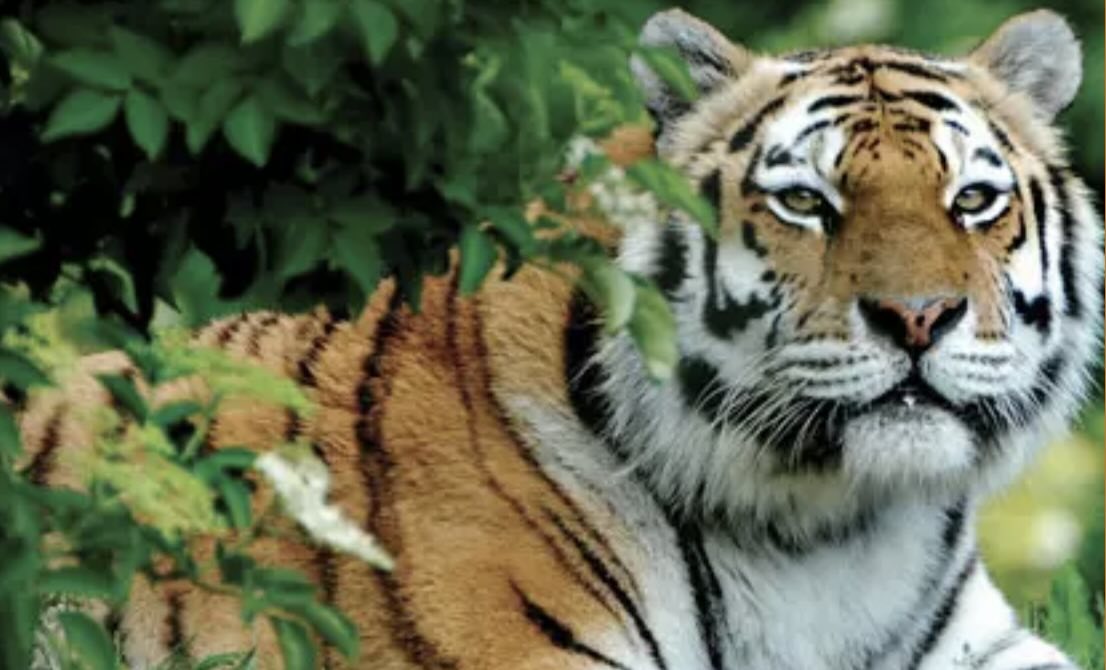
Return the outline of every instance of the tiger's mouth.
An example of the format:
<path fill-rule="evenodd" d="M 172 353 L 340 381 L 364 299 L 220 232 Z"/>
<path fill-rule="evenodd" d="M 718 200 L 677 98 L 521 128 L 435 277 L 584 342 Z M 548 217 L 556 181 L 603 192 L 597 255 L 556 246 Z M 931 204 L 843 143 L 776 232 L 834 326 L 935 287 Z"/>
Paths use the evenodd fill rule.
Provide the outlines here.
<path fill-rule="evenodd" d="M 880 396 L 860 406 L 855 410 L 859 413 L 887 408 L 919 409 L 930 408 L 943 410 L 957 415 L 958 407 L 926 381 L 915 366 L 906 377 Z"/>

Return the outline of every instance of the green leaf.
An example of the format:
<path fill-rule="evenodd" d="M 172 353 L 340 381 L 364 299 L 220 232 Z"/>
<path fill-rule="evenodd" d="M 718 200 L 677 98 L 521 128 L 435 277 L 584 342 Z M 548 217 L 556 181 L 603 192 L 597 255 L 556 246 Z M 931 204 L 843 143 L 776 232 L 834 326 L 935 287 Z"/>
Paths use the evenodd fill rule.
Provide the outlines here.
<path fill-rule="evenodd" d="M 249 527 L 251 522 L 250 491 L 241 481 L 224 475 L 215 479 L 215 487 L 226 507 L 228 516 L 233 526 L 238 529 L 245 529 Z"/>
<path fill-rule="evenodd" d="M 385 202 L 375 196 L 363 194 L 356 196 L 342 198 L 333 203 L 327 213 L 330 219 L 343 226 L 358 227 L 374 235 L 378 235 L 388 231 L 394 227 L 397 217 L 394 209 Z"/>
<path fill-rule="evenodd" d="M 600 307 L 604 315 L 605 327 L 608 333 L 615 333 L 629 322 L 634 312 L 637 291 L 634 283 L 628 274 L 603 257 L 593 257 L 580 263 L 584 271 L 580 278 L 581 286 L 594 303 Z"/>
<path fill-rule="evenodd" d="M 191 416 L 198 415 L 203 411 L 203 407 L 199 403 L 189 400 L 181 400 L 168 403 L 157 408 L 150 413 L 149 418 L 150 422 L 164 429 L 169 427 Z"/>
<path fill-rule="evenodd" d="M 284 662 L 285 670 L 315 670 L 316 652 L 314 644 L 304 626 L 297 622 L 274 616 L 270 620 L 278 640 Z"/>
<path fill-rule="evenodd" d="M 659 47 L 641 48 L 637 53 L 655 74 L 671 87 L 673 91 L 685 101 L 691 102 L 697 99 L 699 95 L 699 88 L 688 71 L 686 63 L 674 49 Z"/>
<path fill-rule="evenodd" d="M 119 586 L 113 575 L 81 565 L 63 567 L 48 571 L 37 578 L 37 587 L 40 594 L 58 594 L 110 600 L 115 599 L 119 593 Z"/>
<path fill-rule="evenodd" d="M 155 99 L 138 89 L 132 89 L 127 94 L 124 104 L 125 119 L 130 133 L 135 142 L 146 154 L 148 159 L 153 161 L 160 155 L 165 146 L 169 132 L 169 119 L 166 109 Z"/>
<path fill-rule="evenodd" d="M 254 90 L 260 99 L 275 117 L 282 120 L 304 125 L 316 125 L 321 123 L 325 120 L 325 116 L 320 109 L 300 92 L 296 90 L 283 79 L 274 76 L 265 78 L 258 82 Z"/>
<path fill-rule="evenodd" d="M 342 65 L 345 55 L 344 51 L 331 40 L 318 40 L 312 43 L 301 46 L 287 46 L 282 52 L 282 63 L 285 70 L 311 96 L 315 96 L 329 84 Z"/>
<path fill-rule="evenodd" d="M 119 96 L 82 88 L 78 88 L 71 92 L 56 105 L 49 116 L 42 137 L 43 141 L 49 142 L 72 136 L 94 133 L 108 126 L 114 119 L 122 102 Z"/>
<path fill-rule="evenodd" d="M 299 19 L 288 38 L 288 44 L 298 46 L 312 42 L 327 34 L 334 27 L 341 15 L 344 8 L 343 3 L 338 0 L 313 0 L 303 3 Z"/>
<path fill-rule="evenodd" d="M 111 53 L 79 48 L 63 51 L 52 57 L 52 62 L 56 67 L 72 77 L 80 84 L 116 91 L 123 91 L 130 87 L 131 80 L 130 73 L 121 60 Z"/>
<path fill-rule="evenodd" d="M 373 0 L 352 0 L 350 7 L 356 26 L 360 34 L 365 52 L 373 65 L 379 65 L 391 50 L 398 37 L 398 23 L 393 13 L 384 5 Z"/>
<path fill-rule="evenodd" d="M 277 126 L 276 119 L 253 94 L 240 101 L 230 112 L 223 123 L 223 132 L 229 144 L 242 156 L 258 167 L 263 167 L 267 161 L 276 134 Z"/>
<path fill-rule="evenodd" d="M 258 456 L 256 452 L 248 449 L 236 447 L 229 447 L 218 450 L 214 453 L 199 460 L 194 467 L 194 471 L 198 477 L 206 481 L 213 481 L 223 471 L 229 469 L 240 469 L 244 470 L 252 467 Z"/>
<path fill-rule="evenodd" d="M 509 135 L 509 128 L 507 118 L 492 99 L 485 92 L 478 91 L 473 94 L 473 127 L 470 137 L 470 148 L 476 153 L 493 151 L 502 145 Z"/>
<path fill-rule="evenodd" d="M 187 120 L 186 143 L 191 153 L 196 156 L 201 152 L 213 133 L 225 120 L 229 110 L 240 98 L 244 89 L 240 80 L 234 77 L 218 80 L 200 96 L 193 115 Z"/>
<path fill-rule="evenodd" d="M 237 72 L 241 65 L 239 50 L 227 44 L 218 42 L 205 42 L 194 47 L 181 58 L 170 79 L 176 84 L 194 88 L 206 88 L 214 82 L 222 80 Z"/>
<path fill-rule="evenodd" d="M 462 295 L 468 295 L 476 291 L 493 267 L 497 259 L 497 250 L 493 239 L 476 226 L 471 224 L 465 226 L 462 231 L 459 242 L 461 257 L 459 276 L 459 285 Z"/>
<path fill-rule="evenodd" d="M 41 241 L 35 237 L 24 235 L 10 228 L 0 226 L 0 264 L 12 259 L 24 256 L 37 250 L 41 245 Z"/>
<path fill-rule="evenodd" d="M 109 33 L 115 54 L 132 76 L 150 84 L 156 84 L 161 81 L 173 59 L 172 53 L 158 42 L 144 35 L 113 25 Z"/>
<path fill-rule="evenodd" d="M 34 386 L 47 386 L 51 384 L 49 379 L 38 367 L 22 354 L 13 350 L 0 347 L 0 378 L 15 385 L 21 389 L 25 389 Z"/>
<path fill-rule="evenodd" d="M 306 619 L 321 637 L 336 648 L 348 659 L 352 660 L 357 656 L 359 648 L 359 637 L 358 630 L 350 619 L 336 609 L 317 602 L 313 602 L 297 612 Z"/>
<path fill-rule="evenodd" d="M 105 630 L 86 614 L 74 611 L 66 611 L 58 614 L 58 621 L 63 631 L 67 647 L 73 659 L 89 670 L 115 670 L 117 666 L 114 646 Z"/>
<path fill-rule="evenodd" d="M 383 261 L 380 246 L 376 238 L 368 228 L 356 224 L 339 228 L 335 233 L 333 249 L 337 264 L 353 278 L 366 297 L 371 296 L 383 272 Z"/>
<path fill-rule="evenodd" d="M 96 376 L 98 380 L 108 391 L 115 402 L 140 422 L 144 422 L 149 412 L 146 402 L 133 381 L 124 375 L 118 374 L 101 374 Z"/>
<path fill-rule="evenodd" d="M 42 45 L 35 35 L 28 30 L 18 21 L 12 18 L 6 18 L 0 21 L 0 49 L 8 58 L 12 66 L 28 71 L 35 67 L 43 51 Z"/>
<path fill-rule="evenodd" d="M 711 238 L 716 238 L 718 233 L 718 223 L 713 206 L 693 189 L 690 183 L 683 174 L 671 166 L 654 159 L 638 161 L 626 168 L 626 174 L 632 180 L 653 193 L 661 203 L 681 209 L 691 215 Z"/>
<path fill-rule="evenodd" d="M 243 662 L 252 657 L 253 651 L 249 652 L 229 652 L 217 654 L 213 654 L 205 657 L 193 666 L 191 670 L 217 670 L 224 667 L 235 666 L 235 668 L 244 668 Z"/>
<path fill-rule="evenodd" d="M 22 447 L 19 429 L 11 410 L 7 405 L 0 404 L 0 463 L 3 463 L 5 458 L 9 464 L 22 454 Z"/>
<path fill-rule="evenodd" d="M 663 296 L 653 285 L 639 284 L 637 288 L 634 312 L 628 324 L 629 331 L 645 362 L 648 371 L 653 380 L 662 381 L 670 378 L 678 358 L 675 321 L 668 304 Z"/>
<path fill-rule="evenodd" d="M 266 36 L 280 26 L 290 6 L 289 0 L 235 0 L 235 12 L 243 44 L 256 41 Z"/>
<path fill-rule="evenodd" d="M 215 317 L 237 310 L 238 306 L 234 303 L 221 300 L 218 296 L 220 283 L 220 277 L 214 264 L 204 253 L 193 247 L 184 254 L 175 272 L 170 279 L 169 283 L 175 306 L 180 312 L 187 327 L 195 327 L 205 323 Z"/>

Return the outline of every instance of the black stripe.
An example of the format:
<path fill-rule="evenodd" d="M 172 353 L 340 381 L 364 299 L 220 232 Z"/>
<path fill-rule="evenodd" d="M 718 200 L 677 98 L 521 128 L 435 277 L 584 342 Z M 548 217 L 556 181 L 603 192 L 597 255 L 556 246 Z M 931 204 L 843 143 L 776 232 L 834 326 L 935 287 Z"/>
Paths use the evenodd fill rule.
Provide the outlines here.
<path fill-rule="evenodd" d="M 933 91 L 902 91 L 902 95 L 929 108 L 939 112 L 954 110 L 960 110 L 959 106 L 955 101 L 940 93 Z"/>
<path fill-rule="evenodd" d="M 314 373 L 313 366 L 325 349 L 337 326 L 333 320 L 329 319 L 323 323 L 323 331 L 312 340 L 311 345 L 297 364 L 297 380 L 299 384 L 313 388 L 317 386 L 317 380 Z"/>
<path fill-rule="evenodd" d="M 1000 167 L 1002 164 L 1002 160 L 995 152 L 988 148 L 984 147 L 980 147 L 975 150 L 972 157 L 974 159 L 982 160 L 995 167 Z"/>
<path fill-rule="evenodd" d="M 854 104 L 865 100 L 864 96 L 854 95 L 830 95 L 821 98 L 811 103 L 807 109 L 807 113 L 813 113 L 826 108 L 835 108 Z"/>
<path fill-rule="evenodd" d="M 1048 333 L 1051 322 L 1051 302 L 1045 294 L 1038 295 L 1031 301 L 1027 301 L 1023 293 L 1016 289 L 1013 293 L 1015 310 L 1026 324 L 1037 329 L 1043 335 Z"/>
<path fill-rule="evenodd" d="M 942 82 L 948 82 L 948 74 L 942 72 L 938 72 L 919 64 L 890 61 L 877 62 L 878 67 L 890 69 L 906 73 L 916 77 Z"/>
<path fill-rule="evenodd" d="M 1015 236 L 1007 246 L 1006 249 L 1006 253 L 1010 254 L 1019 249 L 1023 246 L 1027 238 L 1027 227 L 1024 216 L 1024 212 L 1019 212 L 1017 224 L 1019 225 Z"/>
<path fill-rule="evenodd" d="M 1008 135 L 1004 130 L 995 124 L 992 120 L 988 120 L 988 124 L 991 131 L 1006 150 L 1014 152 L 1015 148 Z"/>
<path fill-rule="evenodd" d="M 621 664 L 591 647 L 580 642 L 570 628 L 565 624 L 558 620 L 528 597 L 512 580 L 510 586 L 522 603 L 524 614 L 553 645 L 566 651 L 581 655 L 607 666 L 621 670 L 631 670 L 628 666 Z"/>
<path fill-rule="evenodd" d="M 1029 183 L 1031 203 L 1036 221 L 1043 286 L 1047 289 L 1048 281 L 1049 258 L 1046 240 L 1047 206 L 1040 184 L 1036 178 L 1031 178 Z"/>
<path fill-rule="evenodd" d="M 938 608 L 934 613 L 920 643 L 916 646 L 907 670 L 916 670 L 925 659 L 926 655 L 934 648 L 950 622 L 964 587 L 976 566 L 977 556 L 973 553 L 967 560 L 965 565 L 957 575 L 947 591 Z"/>
<path fill-rule="evenodd" d="M 1069 195 L 1065 187 L 1064 173 L 1060 168 L 1049 167 L 1050 182 L 1057 195 L 1062 231 L 1062 242 L 1060 252 L 1059 267 L 1065 299 L 1064 310 L 1065 315 L 1078 319 L 1083 315 L 1084 307 L 1076 286 L 1076 273 L 1074 265 L 1076 220 L 1071 212 L 1071 205 Z"/>
<path fill-rule="evenodd" d="M 669 298 L 673 298 L 676 292 L 683 283 L 687 275 L 687 260 L 688 250 L 684 235 L 675 220 L 670 220 L 662 233 L 661 244 L 655 273 L 653 278 L 658 288 Z M 717 180 L 717 171 L 713 174 Z"/>
<path fill-rule="evenodd" d="M 56 451 L 60 444 L 60 431 L 62 422 L 68 409 L 67 403 L 59 403 L 52 413 L 46 424 L 40 447 L 25 470 L 25 476 L 30 483 L 39 486 L 45 486 L 54 466 Z"/>
<path fill-rule="evenodd" d="M 608 590 L 631 619 L 635 628 L 645 643 L 655 664 L 663 670 L 667 668 L 656 639 L 634 602 L 611 573 L 603 562 L 584 541 L 566 526 L 561 518 L 549 509 L 543 509 L 546 515 L 554 525 L 572 544 L 598 579 Z"/>
<path fill-rule="evenodd" d="M 816 131 L 823 129 L 831 125 L 831 120 L 821 120 L 810 125 L 805 128 L 796 136 L 795 143 L 797 144 Z"/>
<path fill-rule="evenodd" d="M 786 96 L 781 96 L 776 98 L 767 104 L 759 111 L 741 128 L 732 136 L 729 145 L 730 152 L 737 152 L 742 150 L 748 145 L 755 135 L 760 125 L 767 116 L 780 108 L 786 100 Z"/>
<path fill-rule="evenodd" d="M 720 626 L 726 622 L 725 608 L 720 585 L 703 547 L 701 532 L 697 526 L 679 523 L 670 518 L 669 520 L 677 534 L 676 542 L 684 563 L 695 604 L 697 625 L 705 646 L 712 670 L 723 670 L 723 657 L 719 635 Z"/>
<path fill-rule="evenodd" d="M 248 355 L 256 357 L 260 354 L 260 341 L 268 331 L 268 329 L 280 320 L 280 315 L 276 314 L 268 314 L 259 320 L 257 324 L 252 328 L 248 337 L 245 349 Z"/>
<path fill-rule="evenodd" d="M 182 655 L 187 658 L 189 654 L 188 643 L 184 633 L 183 615 L 184 605 L 183 592 L 174 590 L 167 594 L 165 602 L 168 609 L 164 624 L 168 630 L 168 635 L 166 640 L 167 650 L 174 655 Z"/>
<path fill-rule="evenodd" d="M 243 313 L 225 323 L 217 333 L 216 338 L 217 345 L 221 347 L 229 343 L 242 327 L 244 327 L 248 320 L 250 315 L 246 313 Z"/>
<path fill-rule="evenodd" d="M 703 309 L 702 318 L 709 331 L 717 337 L 727 339 L 735 333 L 743 330 L 753 321 L 765 315 L 778 304 L 778 298 L 768 301 L 762 300 L 756 292 L 751 293 L 745 301 L 738 300 L 721 287 L 717 272 L 718 243 L 710 239 L 704 239 L 703 267 L 704 279 L 707 283 L 707 291 L 706 302 Z M 758 245 L 752 225 L 746 222 L 743 228 L 746 247 L 761 257 L 766 254 L 766 249 Z"/>

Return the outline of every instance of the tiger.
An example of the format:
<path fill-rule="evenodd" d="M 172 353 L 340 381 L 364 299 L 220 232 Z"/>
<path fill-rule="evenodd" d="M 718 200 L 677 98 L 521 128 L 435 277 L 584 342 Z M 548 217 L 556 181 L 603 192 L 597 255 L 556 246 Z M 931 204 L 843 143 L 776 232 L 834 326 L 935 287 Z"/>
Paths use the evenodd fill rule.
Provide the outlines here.
<path fill-rule="evenodd" d="M 675 317 L 678 358 L 671 378 L 655 382 L 626 332 L 610 333 L 570 276 L 526 267 L 508 279 L 493 276 L 475 296 L 460 292 L 457 269 L 425 280 L 421 310 L 412 311 L 393 281 L 382 282 L 358 317 L 257 312 L 222 318 L 199 332 L 197 342 L 252 360 L 299 383 L 319 410 L 304 419 L 255 403 L 228 404 L 209 427 L 210 448 L 243 445 L 262 450 L 292 439 L 308 440 L 333 474 L 332 501 L 381 541 L 396 562 L 391 572 L 305 542 L 269 537 L 255 549 L 259 560 L 302 569 L 359 628 L 361 652 L 355 666 L 378 669 L 873 670 L 1058 670 L 1077 667 L 1062 652 L 1025 628 L 990 579 L 978 552 L 974 528 L 980 503 L 1019 472 L 1041 444 L 1067 429 L 1088 387 L 1087 369 L 1099 350 L 1103 253 L 1100 223 L 1089 192 L 1069 166 L 1054 119 L 1073 99 L 1081 80 L 1080 44 L 1064 18 L 1045 10 L 1015 16 L 965 56 L 947 57 L 876 44 L 763 55 L 731 41 L 707 23 L 674 8 L 651 16 L 640 31 L 640 45 L 670 49 L 684 64 L 699 93 L 690 101 L 640 58 L 630 63 L 654 123 L 650 152 L 685 175 L 718 214 L 715 234 L 678 209 L 618 232 L 610 253 L 623 270 L 653 279 Z M 138 584 L 116 622 L 123 654 L 133 668 L 151 667 L 176 650 L 193 658 L 254 647 L 262 667 L 280 666 L 279 648 L 269 628 L 243 626 L 233 599 L 180 583 Z M 64 456 L 89 438 L 73 409 L 109 401 L 90 377 L 33 397 L 20 418 L 31 482 L 78 486 L 80 475 Z M 121 354 L 90 357 L 86 374 L 128 368 Z M 329 648 L 323 666 L 348 667 Z"/>

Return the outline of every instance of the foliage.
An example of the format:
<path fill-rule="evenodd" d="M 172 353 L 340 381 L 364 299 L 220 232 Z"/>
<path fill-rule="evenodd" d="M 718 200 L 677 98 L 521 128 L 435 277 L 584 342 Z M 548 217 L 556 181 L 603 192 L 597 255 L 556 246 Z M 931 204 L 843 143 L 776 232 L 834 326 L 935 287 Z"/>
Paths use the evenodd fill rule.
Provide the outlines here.
<path fill-rule="evenodd" d="M 501 259 L 508 274 L 527 262 L 559 271 L 568 263 L 579 270 L 581 286 L 603 309 L 609 330 L 628 329 L 657 378 L 669 374 L 674 357 L 669 310 L 651 283 L 613 267 L 600 244 L 566 226 L 578 186 L 610 217 L 622 204 L 638 207 L 618 183 L 650 192 L 662 206 L 684 208 L 711 232 L 714 214 L 673 171 L 648 160 L 619 173 L 598 150 L 579 157 L 573 183 L 561 178 L 566 150 L 579 137 L 600 138 L 617 125 L 646 122 L 627 64 L 637 27 L 663 0 L 200 0 L 28 1 L 0 18 L 0 334 L 0 379 L 5 393 L 17 399 L 62 378 L 78 353 L 122 345 L 151 383 L 201 371 L 215 390 L 211 404 L 149 407 L 128 378 L 104 377 L 116 409 L 94 418 L 104 438 L 87 458 L 97 480 L 86 493 L 40 489 L 16 467 L 22 451 L 11 409 L 0 406 L 0 666 L 26 667 L 43 607 L 76 596 L 121 603 L 136 575 L 155 580 L 175 576 L 242 595 L 244 617 L 270 617 L 288 657 L 309 668 L 315 653 L 309 629 L 351 654 L 351 633 L 340 614 L 320 603 L 303 578 L 248 560 L 249 538 L 265 530 L 240 475 L 254 462 L 249 451 L 199 452 L 205 425 L 222 399 L 241 393 L 309 412 L 296 389 L 271 383 L 264 373 L 186 348 L 169 331 L 256 306 L 297 312 L 323 302 L 337 315 L 356 313 L 382 277 L 394 276 L 405 298 L 417 308 L 422 277 L 443 272 L 457 249 L 462 291 L 476 291 Z M 786 49 L 847 40 L 886 40 L 939 51 L 960 50 L 1031 1 L 781 0 L 771 3 L 689 1 L 685 6 L 756 48 Z M 1075 164 L 1092 185 L 1102 184 L 1102 34 L 1085 35 L 1087 83 L 1064 121 L 1075 136 Z M 55 626 L 86 667 L 114 667 L 98 623 L 66 612 Z M 692 95 L 685 72 L 666 51 L 640 53 L 677 89 Z M 162 486 L 174 486 L 188 515 L 135 484 L 134 459 Z M 1051 3 L 1081 25 L 1101 25 L 1101 6 L 1086 0 L 1057 0 Z M 212 564 L 201 565 L 190 549 L 197 535 L 213 535 L 221 548 Z M 201 667 L 249 667 L 253 657 L 246 655 L 203 660 Z M 1056 635 L 1085 629 L 1049 614 Z M 1101 573 L 1101 540 L 1084 574 Z M 157 557 L 169 557 L 169 573 L 154 569 Z M 541 200 L 540 213 L 528 218 L 526 205 Z"/>

